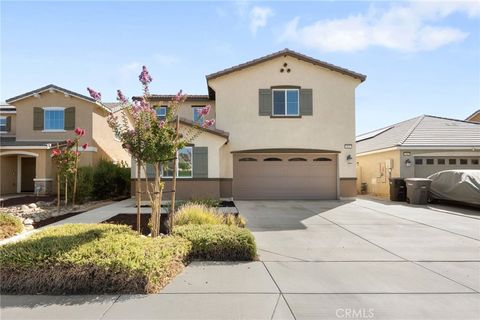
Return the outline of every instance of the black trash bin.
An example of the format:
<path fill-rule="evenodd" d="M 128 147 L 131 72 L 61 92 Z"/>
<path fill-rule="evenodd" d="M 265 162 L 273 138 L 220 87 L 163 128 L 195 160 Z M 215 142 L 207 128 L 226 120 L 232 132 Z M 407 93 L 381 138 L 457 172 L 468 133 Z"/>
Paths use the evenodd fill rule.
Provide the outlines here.
<path fill-rule="evenodd" d="M 395 178 L 391 178 L 389 179 L 390 189 L 390 200 L 393 201 L 406 201 L 406 184 L 404 178 L 396 177 Z"/>
<path fill-rule="evenodd" d="M 409 178 L 405 179 L 406 183 L 407 191 L 407 202 L 411 204 L 428 204 L 428 196 L 431 180 L 423 178 Z"/>

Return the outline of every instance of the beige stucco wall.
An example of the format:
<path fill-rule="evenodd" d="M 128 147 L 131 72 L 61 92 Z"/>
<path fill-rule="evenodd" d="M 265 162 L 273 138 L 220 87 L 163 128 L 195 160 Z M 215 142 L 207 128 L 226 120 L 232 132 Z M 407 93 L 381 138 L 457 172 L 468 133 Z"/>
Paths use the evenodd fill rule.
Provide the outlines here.
<path fill-rule="evenodd" d="M 475 122 L 480 122 L 480 112 L 479 112 L 475 114 L 470 118 L 469 117 L 468 121 Z"/>
<path fill-rule="evenodd" d="M 357 155 L 357 192 L 360 192 L 361 183 L 367 183 L 367 192 L 374 195 L 387 196 L 389 195 L 389 177 L 400 177 L 400 150 L 394 150 L 390 151 L 369 154 L 365 155 Z M 385 173 L 382 177 L 380 174 L 380 164 L 385 164 L 387 160 L 392 160 L 393 165 L 390 172 L 386 165 L 385 167 Z"/>
<path fill-rule="evenodd" d="M 95 156 L 94 163 L 98 162 L 101 158 L 116 162 L 125 162 L 129 167 L 131 164 L 131 158 L 127 151 L 124 150 L 120 141 L 116 139 L 113 130 L 109 126 L 106 120 L 107 112 L 98 108 L 92 112 L 92 129 L 94 146 L 97 147 L 97 152 Z"/>
<path fill-rule="evenodd" d="M 209 85 L 216 91 L 216 125 L 218 129 L 230 132 L 230 142 L 220 150 L 220 177 L 230 179 L 233 175 L 233 161 L 231 152 L 240 150 L 270 148 L 308 148 L 332 150 L 340 151 L 339 160 L 339 177 L 355 177 L 355 88 L 360 84 L 360 80 L 287 56 L 274 59 L 209 81 Z M 273 119 L 267 116 L 259 116 L 259 89 L 284 85 L 291 85 L 313 89 L 313 116 L 305 116 L 301 118 L 279 119 Z M 290 73 L 279 73 L 280 69 L 285 61 L 291 69 Z M 345 150 L 343 144 L 352 144 L 353 149 Z M 349 153 L 354 159 L 348 164 L 346 158 Z"/>

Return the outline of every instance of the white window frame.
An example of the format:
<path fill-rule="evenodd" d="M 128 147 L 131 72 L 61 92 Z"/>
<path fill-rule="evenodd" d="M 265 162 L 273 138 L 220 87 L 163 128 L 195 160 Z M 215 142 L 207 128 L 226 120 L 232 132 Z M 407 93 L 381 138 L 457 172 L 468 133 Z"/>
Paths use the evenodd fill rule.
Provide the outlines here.
<path fill-rule="evenodd" d="M 272 116 L 277 117 L 292 117 L 299 116 L 300 114 L 300 105 L 299 101 L 300 95 L 299 89 L 285 88 L 278 88 L 276 89 L 272 89 Z M 276 114 L 275 111 L 274 95 L 275 91 L 284 91 L 285 93 L 285 97 L 284 114 Z M 297 104 L 298 108 L 296 114 L 287 114 L 288 107 L 287 92 L 290 91 L 296 91 L 297 93 Z"/>
<path fill-rule="evenodd" d="M 5 120 L 5 129 L 6 129 L 7 123 L 7 116 L 0 116 L 0 119 Z M 0 133 L 8 133 L 8 131 L 6 130 L 2 130 L 0 128 Z"/>
<path fill-rule="evenodd" d="M 177 179 L 186 179 L 193 178 L 193 147 L 189 146 L 185 147 L 181 149 L 190 149 L 191 155 L 191 172 L 190 176 L 179 176 L 179 159 L 178 152 L 181 150 L 178 150 L 176 155 L 177 157 L 176 169 L 177 175 Z M 163 165 L 162 164 L 161 171 L 161 176 L 164 178 L 173 178 L 173 176 L 170 176 L 164 175 Z"/>
<path fill-rule="evenodd" d="M 158 106 L 154 109 L 156 109 L 156 114 L 157 118 L 162 117 L 166 117 L 167 115 L 167 107 L 165 106 Z M 162 115 L 160 115 L 158 111 L 160 110 L 164 110 L 164 114 Z"/>
<path fill-rule="evenodd" d="M 192 120 L 194 123 L 203 124 L 203 121 L 201 116 L 200 119 L 202 121 L 196 121 L 195 118 L 195 114 L 197 109 L 202 109 L 206 106 L 192 106 Z"/>
<path fill-rule="evenodd" d="M 64 128 L 62 129 L 44 129 L 46 128 L 45 121 L 46 123 L 46 118 L 45 111 L 63 111 L 64 116 L 65 118 L 65 107 L 45 107 L 43 108 L 44 116 L 44 124 L 43 122 L 44 130 L 41 132 L 66 132 L 65 127 L 65 119 L 64 122 Z"/>

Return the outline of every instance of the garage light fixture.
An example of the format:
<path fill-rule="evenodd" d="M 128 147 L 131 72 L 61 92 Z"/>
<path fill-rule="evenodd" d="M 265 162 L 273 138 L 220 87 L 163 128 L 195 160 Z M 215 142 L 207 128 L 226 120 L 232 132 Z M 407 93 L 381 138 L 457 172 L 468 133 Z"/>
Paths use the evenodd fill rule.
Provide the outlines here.
<path fill-rule="evenodd" d="M 408 167 L 412 166 L 410 165 L 412 164 L 410 159 L 406 159 L 405 161 L 405 165 Z"/>

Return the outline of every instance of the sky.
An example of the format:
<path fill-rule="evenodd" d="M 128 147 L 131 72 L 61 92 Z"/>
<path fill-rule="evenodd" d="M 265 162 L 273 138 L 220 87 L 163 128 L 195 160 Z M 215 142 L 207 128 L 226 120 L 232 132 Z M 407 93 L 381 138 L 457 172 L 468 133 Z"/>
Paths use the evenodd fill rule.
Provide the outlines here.
<path fill-rule="evenodd" d="M 127 96 L 140 95 L 141 88 L 137 80 L 142 65 L 146 65 L 154 79 L 151 86 L 151 93 L 175 93 L 180 89 L 189 94 L 207 94 L 205 75 L 287 48 L 366 75 L 368 79 L 358 87 L 356 93 L 356 130 L 358 134 L 373 130 L 423 114 L 464 119 L 480 107 L 480 1 L 426 2 L 362 2 L 358 1 L 260 2 L 251 1 L 167 2 L 83 1 L 29 2 L 1 0 L 1 68 L 0 101 L 52 83 L 85 95 L 89 86 L 101 92 L 104 101 L 114 101 L 117 89 L 122 89 Z"/>

